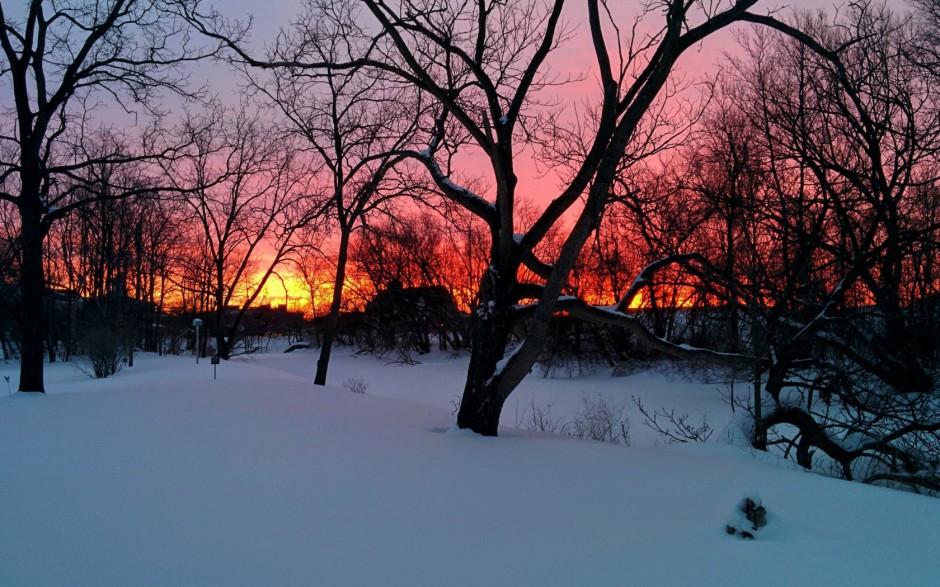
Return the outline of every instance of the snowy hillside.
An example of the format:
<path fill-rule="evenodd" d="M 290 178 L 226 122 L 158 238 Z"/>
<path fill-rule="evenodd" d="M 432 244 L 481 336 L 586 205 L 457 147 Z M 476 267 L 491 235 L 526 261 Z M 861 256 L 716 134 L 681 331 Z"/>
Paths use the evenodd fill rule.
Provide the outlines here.
<path fill-rule="evenodd" d="M 820 477 L 722 443 L 656 447 L 634 420 L 635 446 L 627 447 L 506 429 L 500 439 L 455 432 L 450 404 L 459 395 L 464 361 L 447 359 L 419 366 L 384 365 L 374 359 L 339 356 L 330 375 L 336 386 L 318 390 L 311 385 L 314 355 L 292 353 L 237 360 L 220 366 L 215 382 L 210 365 L 182 358 L 142 356 L 135 367 L 104 381 L 89 380 L 72 365 L 53 365 L 48 372 L 48 396 L 0 393 L 0 586 L 252 585 L 464 585 L 468 586 L 589 585 L 936 585 L 940 579 L 940 500 Z M 604 376 L 566 380 L 529 379 L 520 393 L 520 410 L 534 398 L 569 409 L 581 392 L 619 387 L 657 406 L 686 394 L 686 409 L 721 409 L 713 386 L 680 384 L 645 374 L 617 380 Z M 768 524 L 752 542 L 725 534 L 725 525 L 743 496 L 758 492 L 768 512 Z M 350 377 L 368 382 L 366 394 L 354 394 L 339 385 Z M 12 363 L 0 371 L 16 379 Z"/>

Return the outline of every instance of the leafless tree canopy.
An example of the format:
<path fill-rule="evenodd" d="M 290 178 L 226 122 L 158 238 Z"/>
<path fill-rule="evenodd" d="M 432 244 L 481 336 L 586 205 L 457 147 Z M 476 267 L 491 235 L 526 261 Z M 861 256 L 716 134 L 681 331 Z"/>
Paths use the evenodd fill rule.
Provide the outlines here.
<path fill-rule="evenodd" d="M 134 140 L 141 145 L 130 150 L 131 140 L 96 142 L 87 139 L 108 122 L 101 117 L 103 111 L 122 111 L 132 119 L 137 113 L 159 118 L 162 113 L 158 97 L 166 92 L 193 96 L 179 68 L 217 52 L 212 43 L 194 42 L 189 25 L 181 16 L 176 3 L 151 0 L 117 0 L 98 2 L 36 0 L 26 4 L 21 12 L 0 6 L 0 79 L 5 85 L 0 126 L 0 200 L 16 208 L 20 225 L 17 237 L 22 334 L 21 391 L 44 391 L 42 372 L 45 280 L 42 259 L 45 238 L 53 222 L 91 200 L 126 196 L 140 186 L 117 186 L 106 189 L 88 189 L 89 169 L 98 165 L 146 161 L 167 153 L 154 133 L 145 132 Z"/>

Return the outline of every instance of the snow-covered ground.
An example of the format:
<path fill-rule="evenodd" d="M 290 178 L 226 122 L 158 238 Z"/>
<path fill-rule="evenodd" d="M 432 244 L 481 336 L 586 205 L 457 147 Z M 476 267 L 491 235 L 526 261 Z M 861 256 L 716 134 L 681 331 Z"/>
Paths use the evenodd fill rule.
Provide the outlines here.
<path fill-rule="evenodd" d="M 219 366 L 217 381 L 207 360 L 196 366 L 191 358 L 138 356 L 136 366 L 106 380 L 92 381 L 68 363 L 52 365 L 47 372 L 48 395 L 7 394 L 0 380 L 0 586 L 364 585 L 526 585 L 925 585 L 940 585 L 940 500 L 820 477 L 722 442 L 677 446 L 657 446 L 632 412 L 634 446 L 626 447 L 521 431 L 510 427 L 532 400 L 563 415 L 577 408 L 580 392 L 598 392 L 627 401 L 636 394 L 650 407 L 677 407 L 680 412 L 706 411 L 718 430 L 730 418 L 714 384 L 692 384 L 647 373 L 616 379 L 603 372 L 586 378 L 546 380 L 534 374 L 508 403 L 502 437 L 486 438 L 454 431 L 452 410 L 461 388 L 465 361 L 441 355 L 416 366 L 386 365 L 376 359 L 339 353 L 330 371 L 334 387 L 314 388 L 310 383 L 316 355 L 309 352 L 246 357 Z M 725 526 L 742 497 L 757 492 L 768 510 L 768 524 L 752 542 L 725 534 Z M 367 394 L 354 394 L 340 386 L 351 377 L 368 383 Z M 15 364 L 0 366 L 15 387 Z"/>

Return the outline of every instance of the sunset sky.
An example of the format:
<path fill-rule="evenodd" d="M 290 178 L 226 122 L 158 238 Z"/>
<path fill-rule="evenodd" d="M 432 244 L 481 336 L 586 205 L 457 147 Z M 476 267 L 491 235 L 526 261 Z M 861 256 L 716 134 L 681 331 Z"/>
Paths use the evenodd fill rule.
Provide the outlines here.
<path fill-rule="evenodd" d="M 563 102 L 570 106 L 581 105 L 596 88 L 595 77 L 590 74 L 593 58 L 587 28 L 584 22 L 586 18 L 586 2 L 574 0 L 567 4 L 567 21 L 574 32 L 571 39 L 558 51 L 549 63 L 555 72 L 586 76 L 585 81 L 560 89 Z M 289 26 L 290 21 L 303 7 L 301 0 L 267 0 L 259 10 L 259 4 L 251 0 L 232 0 L 218 7 L 230 19 L 253 19 L 251 43 L 259 52 L 272 43 L 281 27 Z M 724 52 L 735 52 L 736 45 L 731 28 L 710 37 L 698 47 L 687 52 L 680 61 L 677 72 L 688 79 L 714 74 Z M 549 201 L 556 191 L 557 179 L 550 175 L 541 179 L 539 171 L 530 158 L 519 158 L 516 163 L 521 182 L 519 192 L 527 199 L 537 202 Z M 828 0 L 807 0 L 800 2 L 785 2 L 762 0 L 753 11 L 763 13 L 776 10 L 787 12 L 796 7 L 803 9 L 826 9 L 830 11 L 838 4 Z M 206 73 L 209 66 L 209 76 L 216 88 L 234 83 L 228 72 L 203 64 L 200 73 Z M 632 22 L 634 13 L 638 12 L 644 3 L 637 0 L 629 0 L 612 4 L 612 10 L 617 10 L 616 4 L 623 4 L 621 24 Z M 485 161 L 474 161 L 474 156 L 468 155 L 467 165 L 485 171 Z M 651 23 L 658 24 L 662 18 L 651 16 L 646 19 Z"/>
<path fill-rule="evenodd" d="M 585 1 L 568 1 L 566 19 L 574 33 L 549 62 L 553 71 L 585 79 L 558 89 L 562 103 L 570 113 L 596 95 L 596 77 L 592 74 L 593 56 L 587 29 Z M 274 41 L 280 28 L 289 26 L 291 19 L 304 7 L 300 0 L 267 0 L 262 11 L 257 2 L 249 0 L 233 0 L 218 7 L 229 19 L 253 19 L 250 42 L 260 56 Z M 737 47 L 732 29 L 726 29 L 687 52 L 680 61 L 676 73 L 689 82 L 717 74 L 718 64 L 725 53 L 734 53 Z M 517 192 L 521 198 L 537 204 L 545 204 L 557 195 L 560 181 L 556 174 L 540 169 L 532 157 L 517 157 L 515 163 L 520 182 Z M 265 286 L 260 302 L 276 305 L 286 301 L 292 306 L 303 298 L 309 300 L 309 293 L 305 292 L 301 281 L 284 272 L 287 294 L 281 281 L 273 279 Z M 785 13 L 795 9 L 824 9 L 832 12 L 835 4 L 829 0 L 808 0 L 801 2 L 765 1 L 759 2 L 754 11 L 762 13 L 779 10 Z M 238 92 L 223 89 L 236 83 L 229 71 L 219 65 L 201 64 L 199 74 L 207 74 L 214 89 L 224 96 L 237 96 Z M 462 158 L 468 174 L 488 176 L 488 161 L 469 150 Z M 637 0 L 624 1 L 619 21 L 621 27 L 631 22 L 644 3 Z M 320 305 L 325 306 L 332 287 L 327 284 L 321 295 Z M 658 25 L 662 20 L 659 15 L 646 16 L 649 23 Z M 611 5 L 611 10 L 618 10 L 618 6 Z"/>
<path fill-rule="evenodd" d="M 554 56 L 550 63 L 553 70 L 558 73 L 584 76 L 585 80 L 558 89 L 561 100 L 570 114 L 596 96 L 596 79 L 591 73 L 593 58 L 584 21 L 585 1 L 570 0 L 566 8 L 568 25 L 574 30 L 571 38 Z M 252 16 L 251 45 L 259 56 L 263 55 L 265 46 L 273 43 L 280 28 L 288 26 L 296 13 L 304 8 L 301 0 L 268 0 L 262 4 L 252 0 L 228 0 L 215 3 L 227 18 L 244 20 Z M 687 79 L 713 75 L 724 52 L 734 52 L 736 43 L 730 30 L 726 30 L 687 52 L 680 61 L 678 73 Z M 550 172 L 542 175 L 532 157 L 520 156 L 515 160 L 516 172 L 520 176 L 519 197 L 532 202 L 544 204 L 557 194 L 559 179 Z M 234 100 L 239 95 L 236 77 L 230 69 L 219 63 L 203 62 L 196 65 L 191 77 L 194 86 L 208 80 L 211 91 L 225 99 Z M 309 296 L 291 276 L 289 270 L 283 270 L 285 284 L 274 278 L 267 286 L 261 300 L 276 304 L 287 302 L 292 305 L 299 299 Z M 786 11 L 794 7 L 810 9 L 833 7 L 829 0 L 784 3 L 767 0 L 759 3 L 755 11 L 766 12 L 777 8 Z M 486 161 L 469 149 L 462 159 L 465 174 L 487 176 L 489 170 Z M 619 20 L 621 25 L 632 22 L 631 12 L 638 12 L 643 4 L 637 0 L 616 3 L 613 9 L 625 12 Z M 113 110 L 105 113 L 108 124 L 117 124 Z M 661 16 L 648 16 L 649 23 L 660 23 Z M 0 93 L 9 89 L 0 87 Z"/>

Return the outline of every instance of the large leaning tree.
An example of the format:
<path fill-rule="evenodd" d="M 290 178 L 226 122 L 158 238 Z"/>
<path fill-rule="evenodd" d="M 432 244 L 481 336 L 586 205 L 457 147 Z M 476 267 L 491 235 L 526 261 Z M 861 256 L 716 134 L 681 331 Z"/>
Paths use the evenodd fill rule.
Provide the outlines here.
<path fill-rule="evenodd" d="M 186 21 L 180 18 L 175 3 L 162 0 L 30 0 L 23 8 L 0 5 L 0 192 L 0 198 L 15 207 L 19 218 L 18 236 L 21 343 L 20 391 L 43 392 L 43 347 L 45 275 L 42 262 L 44 243 L 52 222 L 67 217 L 70 211 L 106 194 L 131 195 L 134 190 L 115 185 L 105 190 L 87 183 L 87 167 L 151 159 L 161 153 L 145 148 L 88 153 L 83 139 L 98 128 L 115 126 L 114 115 L 141 122 L 151 115 L 160 115 L 159 96 L 165 92 L 189 95 L 182 67 L 215 51 L 203 41 L 193 44 Z M 114 145 L 132 144 L 115 140 Z"/>
<path fill-rule="evenodd" d="M 472 352 L 457 425 L 485 435 L 496 435 L 503 403 L 536 363 L 546 341 L 551 317 L 560 311 L 628 328 L 645 342 L 674 353 L 745 362 L 748 358 L 676 345 L 654 335 L 624 310 L 655 271 L 677 264 L 708 266 L 697 254 L 678 254 L 660 259 L 643 270 L 614 309 L 593 307 L 582 300 L 564 295 L 571 271 L 584 245 L 604 215 L 616 177 L 623 169 L 626 156 L 638 157 L 636 147 L 651 137 L 643 132 L 649 115 L 657 111 L 673 80 L 671 75 L 680 57 L 714 33 L 737 22 L 776 22 L 772 18 L 751 12 L 758 0 L 719 1 L 663 0 L 645 4 L 638 16 L 622 17 L 623 9 L 598 0 L 586 0 L 588 49 L 597 86 L 594 115 L 571 130 L 560 127 L 558 113 L 547 112 L 552 87 L 563 81 L 549 68 L 550 56 L 575 33 L 564 25 L 565 1 L 413 1 L 359 0 L 360 18 L 373 36 L 363 52 L 343 62 L 256 59 L 236 43 L 228 43 L 238 59 L 261 68 L 300 67 L 323 72 L 367 67 L 414 85 L 437 103 L 434 113 L 423 121 L 423 133 L 406 155 L 422 164 L 442 194 L 484 220 L 491 236 L 489 265 L 480 283 L 479 303 L 472 315 Z M 531 157 L 539 145 L 573 162 L 557 194 L 523 234 L 518 231 L 520 159 Z M 488 192 L 478 194 L 463 184 L 454 147 L 469 144 L 487 165 Z M 189 16 L 209 37 L 223 42 L 240 32 L 217 13 L 200 13 L 196 6 Z M 563 242 L 551 258 L 538 258 L 539 245 L 559 226 L 565 226 Z M 521 281 L 519 276 L 525 267 L 539 278 L 535 281 Z M 514 333 L 521 324 L 527 325 L 520 342 L 515 342 Z M 323 10 L 323 2 L 308 2 L 307 11 Z"/>

